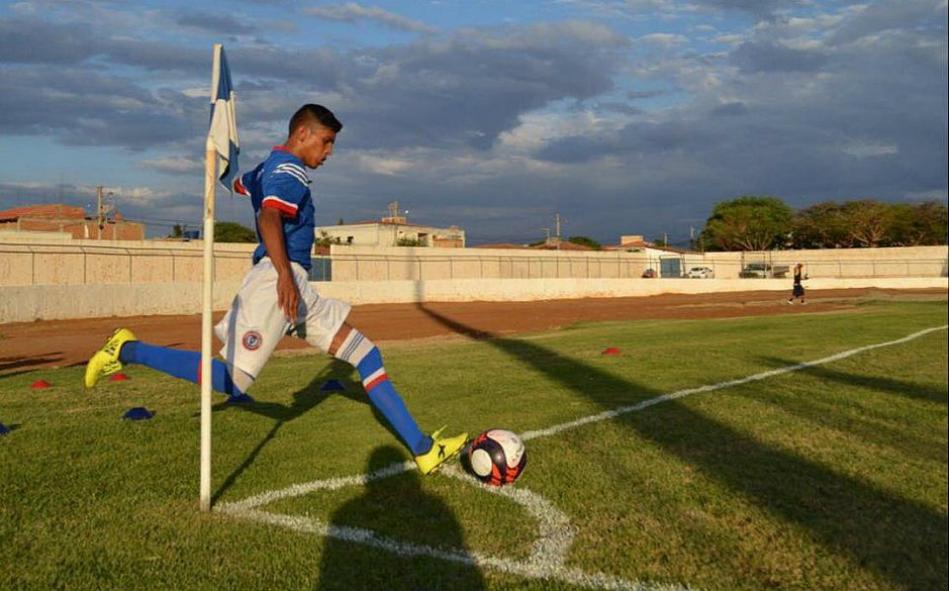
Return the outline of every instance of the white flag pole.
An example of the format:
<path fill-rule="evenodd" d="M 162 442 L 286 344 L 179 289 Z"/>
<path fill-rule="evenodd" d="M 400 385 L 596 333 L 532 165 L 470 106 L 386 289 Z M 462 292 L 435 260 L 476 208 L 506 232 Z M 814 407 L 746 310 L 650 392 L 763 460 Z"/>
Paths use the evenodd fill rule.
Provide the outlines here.
<path fill-rule="evenodd" d="M 204 200 L 203 238 L 204 254 L 202 317 L 201 386 L 200 482 L 200 510 L 206 512 L 211 510 L 211 421 L 212 417 L 211 404 L 212 378 L 212 314 L 214 267 L 214 228 L 216 169 L 217 151 L 209 133 L 206 143 Z M 221 44 L 214 44 L 212 93 L 216 88 L 220 62 Z"/>

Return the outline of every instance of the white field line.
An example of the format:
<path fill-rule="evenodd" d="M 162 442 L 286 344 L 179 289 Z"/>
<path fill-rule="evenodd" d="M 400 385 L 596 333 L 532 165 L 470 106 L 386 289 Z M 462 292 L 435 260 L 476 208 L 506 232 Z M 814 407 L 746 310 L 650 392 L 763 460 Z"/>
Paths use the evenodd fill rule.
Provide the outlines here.
<path fill-rule="evenodd" d="M 521 434 L 520 437 L 525 441 L 555 434 L 591 423 L 607 420 L 628 413 L 643 410 L 657 404 L 674 400 L 694 394 L 719 390 L 757 381 L 800 370 L 837 361 L 871 350 L 905 343 L 930 333 L 948 328 L 948 324 L 922 330 L 897 340 L 874 344 L 846 351 L 816 360 L 754 374 L 746 377 L 693 388 L 685 389 L 652 398 L 633 405 L 619 407 L 615 409 L 557 425 L 542 430 L 530 431 Z"/>
<path fill-rule="evenodd" d="M 294 530 L 366 545 L 406 557 L 427 556 L 457 563 L 492 569 L 529 578 L 558 580 L 586 588 L 644 591 L 668 591 L 688 589 L 677 585 L 654 584 L 628 580 L 601 573 L 588 573 L 564 564 L 574 536 L 574 529 L 565 515 L 540 495 L 521 487 L 489 487 L 454 466 L 445 467 L 440 473 L 460 480 L 490 493 L 505 496 L 525 508 L 538 522 L 538 538 L 528 559 L 524 561 L 508 560 L 484 555 L 464 549 L 440 548 L 405 542 L 381 536 L 369 529 L 331 525 L 309 517 L 278 514 L 257 509 L 279 499 L 296 497 L 320 490 L 334 490 L 350 486 L 359 486 L 414 469 L 413 461 L 392 464 L 374 472 L 352 476 L 318 480 L 264 493 L 234 503 L 223 503 L 214 509 L 218 512 Z M 526 432 L 520 436 L 525 440 L 535 439 L 648 408 L 654 405 L 698 393 L 713 391 L 764 379 L 840 360 L 869 350 L 905 343 L 930 333 L 949 328 L 945 325 L 926 329 L 896 340 L 856 348 L 823 358 L 710 385 L 681 390 L 631 405 L 564 423 L 542 430 Z"/>
<path fill-rule="evenodd" d="M 404 557 L 425 556 L 465 565 L 496 570 L 509 574 L 536 579 L 554 579 L 585 588 L 630 591 L 682 591 L 689 588 L 676 585 L 645 583 L 627 580 L 601 573 L 589 573 L 564 565 L 574 534 L 574 529 L 565 515 L 540 495 L 521 487 L 493 487 L 483 484 L 454 465 L 444 467 L 440 474 L 455 478 L 489 493 L 505 496 L 523 507 L 538 523 L 538 538 L 529 557 L 523 561 L 498 558 L 460 548 L 436 547 L 408 542 L 383 536 L 372 530 L 358 527 L 332 525 L 308 516 L 279 514 L 255 508 L 235 509 L 233 504 L 217 510 L 242 518 L 282 527 L 302 533 L 313 534 L 368 546 Z M 340 481 L 335 481 L 333 486 L 337 486 Z"/>
<path fill-rule="evenodd" d="M 819 359 L 755 374 L 746 377 L 678 391 L 649 399 L 633 405 L 625 406 L 550 427 L 542 430 L 528 431 L 519 435 L 526 441 L 555 434 L 589 424 L 614 418 L 621 415 L 645 409 L 657 404 L 685 397 L 694 394 L 719 390 L 841 360 L 871 350 L 905 343 L 934 332 L 947 329 L 948 324 L 922 330 L 899 339 L 852 349 Z M 351 476 L 317 480 L 293 485 L 279 490 L 269 491 L 242 500 L 218 505 L 216 511 L 232 512 L 259 507 L 281 499 L 297 497 L 320 490 L 335 490 L 350 486 L 361 486 L 369 482 L 392 476 L 415 469 L 415 463 L 411 460 L 400 463 L 395 463 L 373 472 Z"/>
<path fill-rule="evenodd" d="M 530 561 L 520 562 L 487 556 L 476 552 L 454 549 L 444 549 L 402 541 L 382 536 L 371 530 L 357 527 L 329 525 L 305 516 L 294 516 L 274 513 L 258 509 L 248 509 L 237 512 L 236 516 L 266 524 L 279 526 L 302 533 L 313 534 L 359 544 L 386 551 L 403 557 L 426 556 L 460 564 L 492 569 L 528 578 L 543 579 L 556 579 L 585 588 L 630 591 L 684 591 L 690 588 L 677 585 L 646 583 L 631 581 L 600 573 L 588 573 L 558 564 L 540 564 Z"/>

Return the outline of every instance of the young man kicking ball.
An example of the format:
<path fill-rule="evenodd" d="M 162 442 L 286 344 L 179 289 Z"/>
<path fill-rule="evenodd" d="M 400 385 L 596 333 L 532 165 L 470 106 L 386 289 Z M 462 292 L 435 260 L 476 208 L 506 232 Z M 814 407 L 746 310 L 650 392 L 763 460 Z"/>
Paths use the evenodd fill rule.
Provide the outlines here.
<path fill-rule="evenodd" d="M 225 316 L 214 330 L 224 345 L 220 353 L 225 361 L 212 360 L 212 387 L 236 402 L 252 402 L 247 392 L 284 334 L 294 334 L 332 356 L 356 367 L 372 405 L 384 416 L 413 455 L 422 474 L 429 474 L 462 449 L 468 434 L 444 437 L 442 428 L 429 435 L 422 433 L 387 376 L 378 347 L 346 321 L 351 306 L 344 302 L 318 296 L 308 281 L 314 235 L 314 208 L 307 169 L 317 169 L 330 156 L 342 124 L 324 106 L 308 104 L 299 109 L 290 120 L 288 137 L 284 145 L 276 146 L 265 161 L 235 181 L 233 190 L 250 198 L 257 220 L 257 231 L 260 242 L 253 255 L 253 265 Z M 90 360 L 85 371 L 85 386 L 90 389 L 103 377 L 119 371 L 125 364 L 141 364 L 176 377 L 200 383 L 200 353 L 154 346 L 139 341 L 129 329 L 119 329 Z"/>

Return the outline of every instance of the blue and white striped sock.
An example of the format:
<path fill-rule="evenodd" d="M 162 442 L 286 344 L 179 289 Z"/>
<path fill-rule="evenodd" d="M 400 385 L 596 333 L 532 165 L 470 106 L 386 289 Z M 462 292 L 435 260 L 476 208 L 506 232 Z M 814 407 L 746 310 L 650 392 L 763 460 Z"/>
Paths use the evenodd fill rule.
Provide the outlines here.
<path fill-rule="evenodd" d="M 431 438 L 422 433 L 389 379 L 384 367 L 381 354 L 375 344 L 356 329 L 352 329 L 334 356 L 354 366 L 360 375 L 363 385 L 373 405 L 387 420 L 414 455 L 419 455 L 428 451 L 432 444 Z"/>

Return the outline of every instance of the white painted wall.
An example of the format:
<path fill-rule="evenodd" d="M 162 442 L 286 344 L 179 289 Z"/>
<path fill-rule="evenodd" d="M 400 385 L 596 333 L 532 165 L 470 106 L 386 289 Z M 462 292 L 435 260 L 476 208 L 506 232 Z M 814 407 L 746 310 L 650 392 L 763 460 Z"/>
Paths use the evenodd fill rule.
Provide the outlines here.
<path fill-rule="evenodd" d="M 776 291 L 776 297 L 783 297 L 792 289 L 789 279 L 656 279 L 652 280 L 626 279 L 547 278 L 543 279 L 483 279 L 322 282 L 313 284 L 321 295 L 357 304 L 430 302 L 435 301 L 525 301 L 595 297 L 634 297 L 673 293 L 685 294 L 734 292 L 756 290 Z M 59 319 L 164 314 L 195 314 L 201 311 L 201 283 L 145 284 L 0 286 L 0 323 L 33 321 L 39 319 Z M 872 287 L 894 289 L 931 288 L 948 289 L 948 279 L 944 277 L 925 278 L 876 278 L 812 279 L 805 283 L 808 290 Z M 214 310 L 226 310 L 241 281 L 218 281 L 215 287 Z"/>

